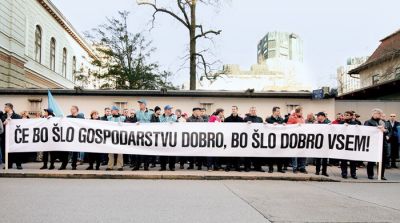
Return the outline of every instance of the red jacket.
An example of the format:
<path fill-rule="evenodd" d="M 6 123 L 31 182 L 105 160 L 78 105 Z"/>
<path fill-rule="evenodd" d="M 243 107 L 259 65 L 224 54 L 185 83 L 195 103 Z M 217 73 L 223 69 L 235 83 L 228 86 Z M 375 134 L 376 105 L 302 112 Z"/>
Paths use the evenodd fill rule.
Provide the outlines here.
<path fill-rule="evenodd" d="M 292 115 L 291 114 L 288 120 L 287 124 L 292 124 L 305 123 L 304 119 L 303 117 L 299 117 L 295 114 Z"/>

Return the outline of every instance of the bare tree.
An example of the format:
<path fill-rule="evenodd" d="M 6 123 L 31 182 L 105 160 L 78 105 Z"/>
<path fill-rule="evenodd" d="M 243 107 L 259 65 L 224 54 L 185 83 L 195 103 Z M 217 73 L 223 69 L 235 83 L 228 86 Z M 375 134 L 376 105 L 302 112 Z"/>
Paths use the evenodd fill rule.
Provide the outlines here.
<path fill-rule="evenodd" d="M 215 79 L 217 75 L 212 73 L 211 67 L 214 63 L 209 63 L 207 62 L 203 53 L 205 51 L 197 51 L 197 40 L 201 38 L 209 39 L 213 36 L 221 34 L 221 30 L 216 30 L 210 29 L 208 30 L 204 29 L 203 24 L 196 24 L 196 7 L 199 2 L 206 5 L 214 5 L 218 4 L 218 0 L 176 0 L 177 12 L 167 8 L 159 5 L 156 0 L 137 0 L 138 5 L 146 5 L 151 6 L 154 10 L 152 22 L 154 24 L 156 13 L 163 13 L 169 15 L 180 23 L 188 30 L 189 34 L 189 49 L 190 71 L 190 90 L 196 90 L 196 83 L 197 77 L 196 73 L 197 67 L 203 71 L 202 78 L 204 77 L 208 79 Z"/>

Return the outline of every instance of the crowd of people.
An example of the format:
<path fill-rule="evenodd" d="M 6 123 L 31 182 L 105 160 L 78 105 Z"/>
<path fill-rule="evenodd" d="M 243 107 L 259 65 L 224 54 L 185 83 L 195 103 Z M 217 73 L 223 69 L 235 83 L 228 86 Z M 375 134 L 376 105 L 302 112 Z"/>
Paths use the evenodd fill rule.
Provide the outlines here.
<path fill-rule="evenodd" d="M 271 114 L 264 119 L 257 114 L 256 107 L 251 107 L 246 115 L 240 116 L 238 106 L 232 106 L 230 115 L 226 117 L 224 109 L 218 109 L 209 116 L 205 108 L 196 107 L 192 109 L 192 114 L 183 113 L 181 109 L 175 109 L 167 104 L 163 109 L 157 105 L 154 109 L 148 109 L 146 99 L 140 99 L 138 103 L 139 109 L 121 109 L 116 106 L 106 107 L 102 115 L 97 111 L 92 111 L 89 119 L 116 122 L 139 123 L 162 122 L 222 122 L 267 123 L 279 125 L 309 123 L 318 124 L 335 124 L 377 126 L 384 134 L 382 164 L 382 180 L 386 179 L 384 174 L 386 168 L 397 168 L 396 161 L 399 155 L 399 140 L 398 127 L 400 123 L 396 121 L 396 114 L 391 114 L 388 120 L 381 109 L 373 109 L 371 117 L 363 123 L 360 120 L 360 116 L 353 111 L 348 111 L 336 114 L 335 120 L 330 121 L 326 112 L 310 113 L 304 117 L 302 107 L 298 106 L 292 112 L 282 116 L 280 107 L 273 107 Z M 76 170 L 78 163 L 87 160 L 89 164 L 87 170 L 99 170 L 101 165 L 107 165 L 106 171 L 116 170 L 122 171 L 125 166 L 129 166 L 134 170 L 142 169 L 146 171 L 159 165 L 160 171 L 173 170 L 178 163 L 180 169 L 186 168 L 190 170 L 194 169 L 201 170 L 205 168 L 209 171 L 223 170 L 228 171 L 252 171 L 267 172 L 262 168 L 266 165 L 268 173 L 273 173 L 275 165 L 278 172 L 285 173 L 290 168 L 295 173 L 302 173 L 307 174 L 306 165 L 315 164 L 315 174 L 329 176 L 326 168 L 330 165 L 340 166 L 342 178 L 348 178 L 348 166 L 350 170 L 350 178 L 357 179 L 357 168 L 363 167 L 364 163 L 360 161 L 328 159 L 324 158 L 309 159 L 305 157 L 283 158 L 219 157 L 183 157 L 116 154 L 85 153 L 71 152 L 43 152 L 38 154 L 38 158 L 44 163 L 40 169 L 55 169 L 55 162 L 60 160 L 61 166 L 57 169 L 64 170 L 70 162 L 72 170 Z M 5 159 L 1 157 L 5 147 L 4 130 L 10 119 L 19 119 L 30 118 L 29 112 L 15 113 L 12 103 L 6 103 L 4 109 L 0 114 L 0 128 L 2 153 L 0 154 L 0 162 Z M 15 163 L 17 169 L 22 169 L 23 153 L 9 153 L 9 169 Z M 78 106 L 71 106 L 69 118 L 85 118 L 84 114 L 79 112 Z M 37 114 L 35 118 L 50 118 L 55 116 L 52 108 L 46 108 L 43 114 Z M 367 162 L 367 174 L 369 179 L 374 179 L 374 162 Z"/>

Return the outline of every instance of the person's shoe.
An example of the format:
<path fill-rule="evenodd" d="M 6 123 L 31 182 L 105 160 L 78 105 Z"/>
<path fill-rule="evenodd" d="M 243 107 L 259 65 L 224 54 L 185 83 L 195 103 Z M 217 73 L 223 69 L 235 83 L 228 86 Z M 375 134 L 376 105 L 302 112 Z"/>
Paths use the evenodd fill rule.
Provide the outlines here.
<path fill-rule="evenodd" d="M 67 168 L 64 166 L 60 166 L 62 167 L 58 168 L 58 170 L 65 170 Z"/>
<path fill-rule="evenodd" d="M 145 172 L 146 171 L 149 171 L 149 167 L 144 167 Z"/>
<path fill-rule="evenodd" d="M 93 170 L 93 166 L 90 166 L 85 169 L 87 170 Z"/>
<path fill-rule="evenodd" d="M 77 170 L 77 168 L 76 167 L 72 167 L 72 170 Z"/>
<path fill-rule="evenodd" d="M 235 168 L 236 173 L 237 172 L 241 172 L 241 169 L 239 168 Z"/>
<path fill-rule="evenodd" d="M 55 169 L 55 166 L 53 165 L 52 164 L 49 168 L 49 170 L 51 170 Z"/>
<path fill-rule="evenodd" d="M 381 177 L 381 180 L 385 180 L 386 182 L 387 178 L 383 177 Z"/>
<path fill-rule="evenodd" d="M 269 169 L 268 172 L 269 173 L 273 173 L 273 169 Z"/>
<path fill-rule="evenodd" d="M 110 171 L 114 169 L 111 168 L 106 168 L 106 171 Z"/>
<path fill-rule="evenodd" d="M 175 171 L 175 168 L 171 168 L 168 170 L 172 171 Z"/>
<path fill-rule="evenodd" d="M 213 170 L 212 168 L 208 167 L 207 166 L 207 171 L 210 172 L 214 171 Z"/>
<path fill-rule="evenodd" d="M 293 173 L 296 174 L 299 172 L 297 170 L 293 170 Z"/>
<path fill-rule="evenodd" d="M 137 166 L 133 168 L 132 171 L 136 171 L 139 170 L 139 166 L 138 168 Z"/>
<path fill-rule="evenodd" d="M 100 167 L 96 167 L 96 170 L 100 170 Z"/>
<path fill-rule="evenodd" d="M 151 164 L 150 168 L 155 168 L 156 166 L 156 164 Z"/>
<path fill-rule="evenodd" d="M 283 170 L 286 171 L 289 169 L 286 167 L 284 167 Z"/>
<path fill-rule="evenodd" d="M 372 180 L 373 178 L 374 180 L 373 176 L 368 176 L 368 179 Z"/>
<path fill-rule="evenodd" d="M 342 176 L 343 179 L 347 179 L 348 177 L 345 175 Z"/>
<path fill-rule="evenodd" d="M 184 169 L 184 165 L 180 165 L 180 169 Z"/>
<path fill-rule="evenodd" d="M 19 170 L 22 170 L 23 169 L 22 166 L 17 166 L 18 171 Z"/>
<path fill-rule="evenodd" d="M 326 173 L 322 173 L 323 176 L 328 177 L 330 176 Z"/>
<path fill-rule="evenodd" d="M 266 171 L 261 168 L 257 168 L 256 171 L 260 172 L 264 172 Z"/>
<path fill-rule="evenodd" d="M 123 171 L 123 168 L 118 168 L 117 171 Z"/>
<path fill-rule="evenodd" d="M 227 166 L 224 170 L 226 171 L 224 172 L 230 172 L 230 168 L 228 167 Z"/>
<path fill-rule="evenodd" d="M 350 176 L 354 179 L 358 179 L 359 178 L 355 175 Z"/>
<path fill-rule="evenodd" d="M 189 168 L 188 166 L 187 170 L 191 170 L 195 168 L 194 167 L 193 165 L 189 165 Z"/>
<path fill-rule="evenodd" d="M 202 170 L 202 166 L 198 166 L 197 169 L 198 170 Z"/>
<path fill-rule="evenodd" d="M 316 172 L 315 175 L 320 175 L 320 173 L 318 172 Z"/>
<path fill-rule="evenodd" d="M 245 168 L 244 172 L 245 171 L 246 172 L 250 172 L 250 168 Z"/>
<path fill-rule="evenodd" d="M 160 169 L 158 170 L 160 171 L 166 171 L 166 168 L 162 168 Z"/>
<path fill-rule="evenodd" d="M 42 170 L 47 169 L 47 166 L 43 166 L 39 169 Z"/>
<path fill-rule="evenodd" d="M 299 171 L 302 172 L 300 173 L 308 174 L 307 170 L 303 169 Z"/>
<path fill-rule="evenodd" d="M 282 169 L 277 171 L 281 173 L 286 173 L 286 171 Z"/>

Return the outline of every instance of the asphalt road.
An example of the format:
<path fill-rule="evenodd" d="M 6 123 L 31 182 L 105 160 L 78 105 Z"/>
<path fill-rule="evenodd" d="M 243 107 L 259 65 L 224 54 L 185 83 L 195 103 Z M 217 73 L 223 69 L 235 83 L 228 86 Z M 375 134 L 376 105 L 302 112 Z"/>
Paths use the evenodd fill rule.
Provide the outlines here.
<path fill-rule="evenodd" d="M 337 183 L 315 182 L 267 181 L 216 181 L 150 180 L 58 179 L 24 179 L 0 178 L 0 222 L 4 223 L 33 222 L 164 222 L 247 222 L 251 223 L 266 222 L 400 222 L 400 183 Z"/>

